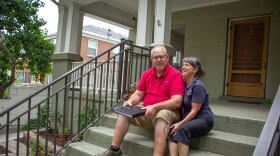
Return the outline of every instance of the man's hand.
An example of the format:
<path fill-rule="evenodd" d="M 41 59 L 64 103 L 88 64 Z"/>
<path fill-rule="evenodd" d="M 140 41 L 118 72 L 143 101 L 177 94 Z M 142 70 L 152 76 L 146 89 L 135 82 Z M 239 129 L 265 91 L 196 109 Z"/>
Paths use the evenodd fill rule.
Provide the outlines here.
<path fill-rule="evenodd" d="M 136 90 L 130 97 L 123 105 L 124 106 L 131 106 L 139 104 L 139 103 L 142 99 L 144 96 L 145 92 L 140 91 Z"/>
<path fill-rule="evenodd" d="M 131 101 L 127 101 L 122 105 L 125 106 L 133 106 L 133 105 Z"/>
<path fill-rule="evenodd" d="M 155 117 L 158 111 L 155 106 L 156 105 L 151 105 L 147 106 L 140 109 L 146 109 L 146 111 L 145 116 L 149 117 L 151 119 Z"/>

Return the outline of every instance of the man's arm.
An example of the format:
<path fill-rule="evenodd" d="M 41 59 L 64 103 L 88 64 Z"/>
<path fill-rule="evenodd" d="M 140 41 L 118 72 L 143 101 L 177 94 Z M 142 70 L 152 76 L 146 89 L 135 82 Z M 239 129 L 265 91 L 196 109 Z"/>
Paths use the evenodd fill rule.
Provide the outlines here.
<path fill-rule="evenodd" d="M 182 103 L 183 97 L 182 95 L 175 95 L 171 97 L 172 98 L 163 102 L 157 103 L 156 104 L 147 106 L 142 109 L 146 109 L 146 114 L 148 117 L 152 117 L 156 115 L 157 112 L 163 109 L 174 110 L 180 107 Z"/>
<path fill-rule="evenodd" d="M 127 105 L 131 106 L 139 104 L 141 100 L 142 100 L 145 94 L 145 92 L 137 90 L 130 96 L 130 98 L 122 105 Z"/>
<path fill-rule="evenodd" d="M 172 95 L 170 99 L 156 104 L 154 104 L 155 109 L 158 111 L 162 110 L 163 109 L 174 110 L 180 107 L 182 103 L 183 97 L 182 95 Z"/>

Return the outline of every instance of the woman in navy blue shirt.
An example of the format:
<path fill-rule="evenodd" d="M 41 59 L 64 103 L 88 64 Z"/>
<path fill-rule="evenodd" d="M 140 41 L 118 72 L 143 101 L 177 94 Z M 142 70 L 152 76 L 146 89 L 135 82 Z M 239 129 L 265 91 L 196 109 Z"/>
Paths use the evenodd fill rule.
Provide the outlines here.
<path fill-rule="evenodd" d="M 191 138 L 205 135 L 210 132 L 213 126 L 214 122 L 214 115 L 209 106 L 208 97 L 208 93 L 204 84 L 200 79 L 205 73 L 201 66 L 201 65 L 198 59 L 194 57 L 187 57 L 183 59 L 182 75 L 185 80 L 185 87 L 184 100 L 182 106 L 184 111 L 183 112 L 182 120 L 170 126 L 171 129 L 168 137 L 169 143 L 169 148 L 170 156 L 176 156 L 180 155 L 184 156 L 188 155 L 189 147 Z"/>

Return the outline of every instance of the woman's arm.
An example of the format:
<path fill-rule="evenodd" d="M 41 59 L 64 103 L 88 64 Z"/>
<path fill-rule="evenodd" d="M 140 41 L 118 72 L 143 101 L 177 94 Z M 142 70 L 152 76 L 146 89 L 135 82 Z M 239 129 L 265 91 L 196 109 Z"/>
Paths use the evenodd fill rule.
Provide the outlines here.
<path fill-rule="evenodd" d="M 174 128 L 173 129 L 171 133 L 173 135 L 175 135 L 177 133 L 177 129 L 183 124 L 193 119 L 194 117 L 195 119 L 195 117 L 199 111 L 202 105 L 202 103 L 194 103 L 193 101 L 192 106 L 192 108 L 190 112 L 184 119 L 177 123 L 173 124 L 170 128 Z"/>

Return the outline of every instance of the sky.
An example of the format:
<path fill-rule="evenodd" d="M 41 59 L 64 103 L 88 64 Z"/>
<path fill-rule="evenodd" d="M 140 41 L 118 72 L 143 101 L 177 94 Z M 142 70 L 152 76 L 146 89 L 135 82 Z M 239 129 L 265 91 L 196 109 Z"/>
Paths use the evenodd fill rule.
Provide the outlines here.
<path fill-rule="evenodd" d="M 43 1 L 45 4 L 44 8 L 40 8 L 38 14 L 39 18 L 43 18 L 48 23 L 42 28 L 46 28 L 48 31 L 48 33 L 54 33 L 57 31 L 58 19 L 58 9 L 56 5 L 50 0 L 40 0 Z M 112 25 L 98 20 L 90 18 L 85 16 L 84 19 L 83 25 L 88 25 L 90 24 L 99 27 L 107 29 L 110 28 L 112 31 L 120 33 L 126 36 L 128 36 L 128 30 L 121 28 L 117 26 Z"/>

